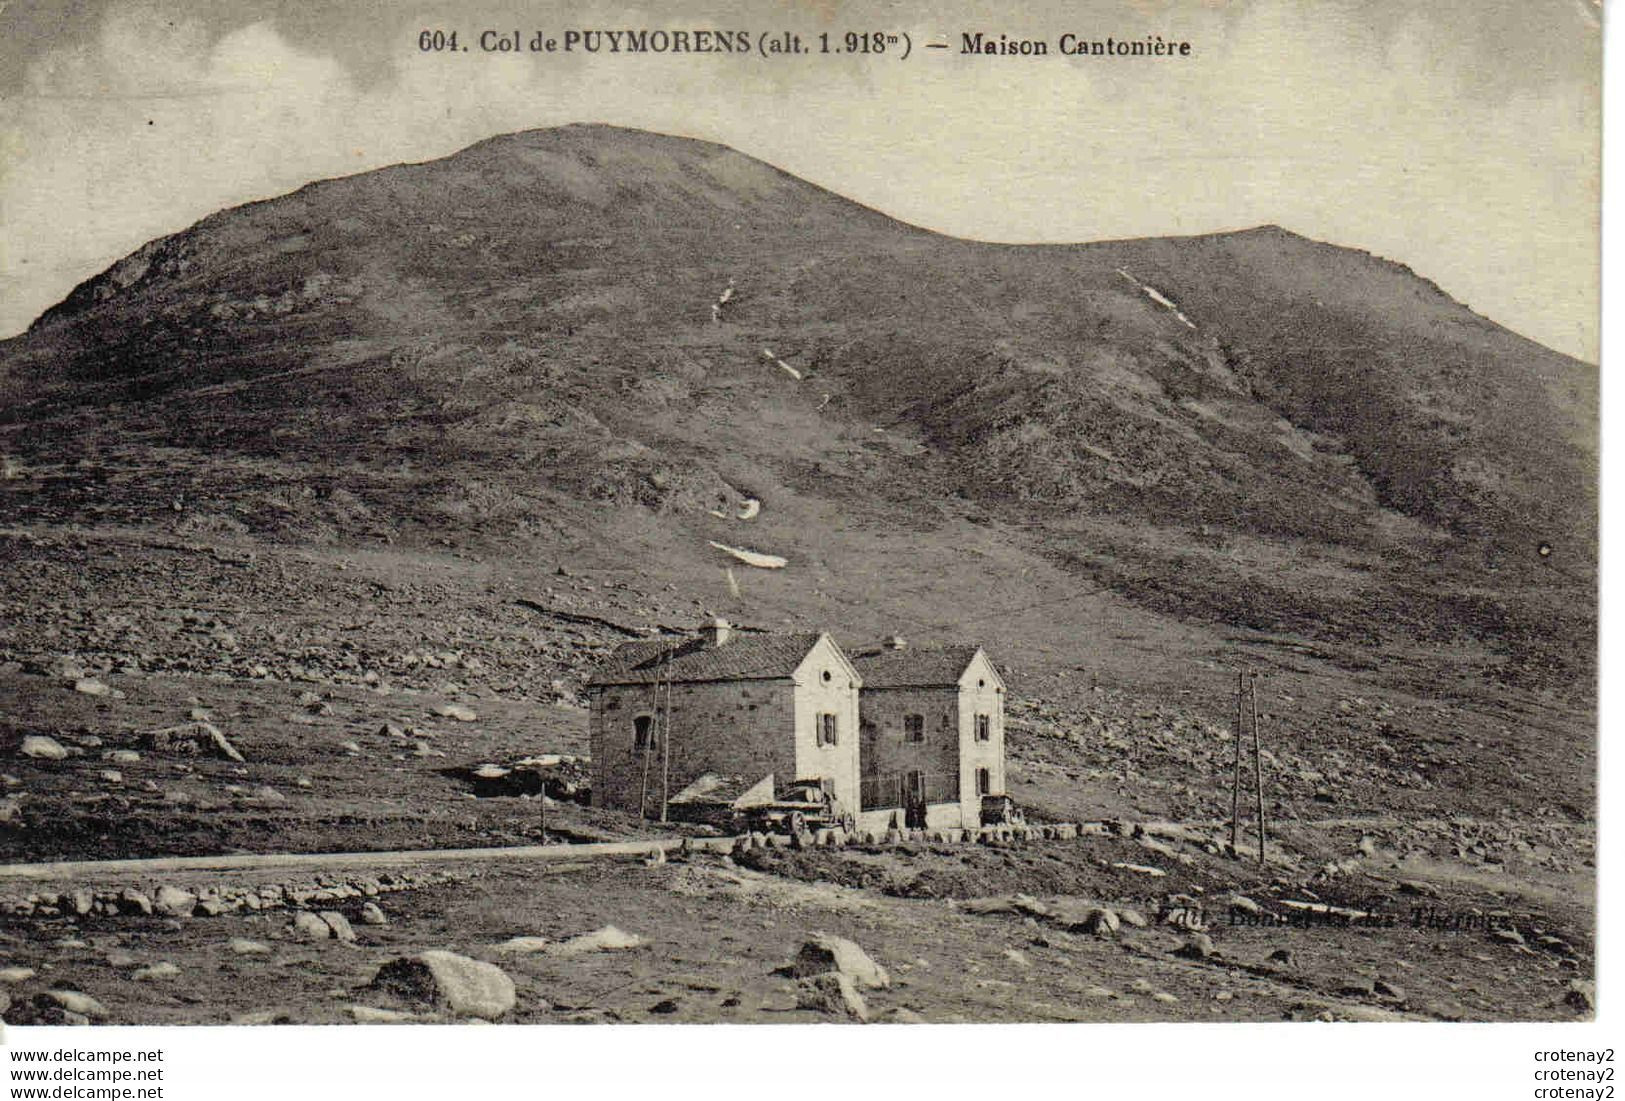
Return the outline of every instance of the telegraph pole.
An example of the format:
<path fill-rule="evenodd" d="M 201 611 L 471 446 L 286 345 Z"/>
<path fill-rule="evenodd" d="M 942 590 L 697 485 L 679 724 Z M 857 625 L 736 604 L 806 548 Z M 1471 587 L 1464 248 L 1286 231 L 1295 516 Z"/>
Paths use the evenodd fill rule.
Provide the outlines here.
<path fill-rule="evenodd" d="M 666 690 L 662 734 L 662 771 L 660 821 L 665 824 L 668 820 L 670 761 L 671 724 L 672 676 L 668 666 L 665 686 Z"/>
<path fill-rule="evenodd" d="M 1234 734 L 1235 739 L 1231 817 L 1231 855 L 1239 855 L 1239 811 L 1242 777 L 1242 743 L 1244 735 L 1243 712 L 1243 682 L 1244 674 L 1238 669 L 1237 676 Z"/>
<path fill-rule="evenodd" d="M 1264 865 L 1266 858 L 1266 820 L 1261 758 L 1261 739 L 1258 720 L 1256 688 L 1258 674 L 1254 673 L 1251 678 L 1250 687 L 1250 707 L 1253 732 L 1253 752 L 1255 768 L 1256 803 L 1258 820 L 1259 864 Z"/>

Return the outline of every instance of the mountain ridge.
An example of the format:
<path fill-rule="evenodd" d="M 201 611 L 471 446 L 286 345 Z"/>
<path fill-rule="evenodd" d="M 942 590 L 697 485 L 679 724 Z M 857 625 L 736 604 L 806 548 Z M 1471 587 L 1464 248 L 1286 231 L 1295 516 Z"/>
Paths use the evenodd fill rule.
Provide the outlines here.
<path fill-rule="evenodd" d="M 900 532 L 935 525 L 950 544 L 976 515 L 1003 525 L 1010 540 L 1163 614 L 1364 639 L 1470 636 L 1516 664 L 1534 650 L 1585 676 L 1595 555 L 1595 369 L 1496 326 L 1398 262 L 1306 238 L 1276 226 L 1187 237 L 1028 245 L 970 241 L 911 226 L 718 144 L 592 125 L 498 135 L 445 158 L 328 180 L 211 216 L 108 267 L 0 349 L 0 444 L 27 468 L 56 472 L 111 519 L 289 540 L 445 539 L 522 547 L 557 539 L 556 517 L 607 531 L 599 508 L 629 510 L 673 546 L 692 543 L 719 508 L 755 496 L 789 523 L 756 528 L 806 557 L 867 524 Z M 11 497 L 26 518 L 69 518 L 75 508 L 55 488 Z M 127 474 L 135 446 L 186 460 L 144 484 Z M 322 485 L 316 498 L 267 504 L 277 478 Z M 92 454 L 127 473 L 74 474 Z M 827 538 L 796 527 L 822 517 Z"/>

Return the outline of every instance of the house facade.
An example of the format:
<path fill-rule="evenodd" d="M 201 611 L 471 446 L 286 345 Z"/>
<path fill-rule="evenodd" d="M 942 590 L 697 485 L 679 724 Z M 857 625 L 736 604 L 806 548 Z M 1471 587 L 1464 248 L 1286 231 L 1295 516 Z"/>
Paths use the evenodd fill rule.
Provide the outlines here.
<path fill-rule="evenodd" d="M 935 828 L 979 827 L 983 795 L 1005 794 L 1004 721 L 1006 685 L 986 653 L 978 646 L 910 647 L 898 638 L 877 648 L 855 654 L 852 660 L 863 679 L 860 704 L 861 823 L 887 825 L 895 817 L 899 825 Z"/>
<path fill-rule="evenodd" d="M 864 829 L 884 830 L 892 825 L 952 828 L 980 826 L 982 796 L 1005 793 L 1004 730 L 1005 682 L 980 646 L 909 647 L 899 638 L 849 657 L 826 633 L 772 634 L 739 631 L 719 621 L 693 637 L 642 640 L 621 645 L 588 683 L 594 805 L 656 818 L 673 799 L 735 789 L 770 799 L 798 781 L 820 781 Z"/>
<path fill-rule="evenodd" d="M 658 817 L 663 803 L 708 773 L 744 778 L 753 785 L 770 776 L 777 791 L 798 780 L 822 780 L 844 807 L 856 810 L 859 798 L 858 693 L 862 678 L 827 633 L 761 634 L 740 632 L 719 621 L 695 637 L 631 642 L 619 647 L 588 684 L 594 805 Z"/>

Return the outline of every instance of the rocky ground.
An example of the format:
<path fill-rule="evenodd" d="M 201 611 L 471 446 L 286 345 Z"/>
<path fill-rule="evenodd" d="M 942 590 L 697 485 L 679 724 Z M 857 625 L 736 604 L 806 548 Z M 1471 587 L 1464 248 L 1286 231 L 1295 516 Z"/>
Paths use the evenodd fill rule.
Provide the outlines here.
<path fill-rule="evenodd" d="M 0 862 L 278 852 L 337 853 L 648 837 L 649 825 L 581 805 L 585 677 L 617 643 L 726 616 L 745 629 L 829 630 L 843 646 L 890 637 L 983 644 L 1010 685 L 1009 789 L 1035 819 L 1098 825 L 1086 838 L 992 851 L 936 844 L 695 858 L 686 863 L 425 867 L 452 880 L 0 881 L 8 1017 L 186 1021 L 371 1019 L 432 1012 L 506 1019 L 792 1019 L 798 1015 L 951 1018 L 1569 1017 L 1586 1011 L 1594 923 L 1596 370 L 1500 330 L 1400 264 L 1268 228 L 1204 237 L 1027 248 L 955 240 L 911 228 L 716 146 L 600 126 L 496 138 L 443 161 L 336 180 L 218 215 L 128 256 L 0 349 Z M 1226 851 L 1237 670 L 1256 674 L 1271 858 L 1263 872 Z M 1300 915 L 1409 914 L 1420 899 L 1461 928 L 1339 926 Z M 890 976 L 881 986 L 847 947 L 814 946 L 801 974 L 776 974 L 820 931 L 850 939 Z M 784 568 L 751 568 L 726 547 L 772 555 Z"/>
<path fill-rule="evenodd" d="M 1287 859 L 1263 869 L 1214 855 L 1199 833 L 1166 827 L 1135 837 L 1102 831 L 1080 839 L 988 846 L 915 843 L 801 851 L 756 848 L 736 855 L 423 867 L 374 875 L 170 873 L 159 883 L 79 885 L 92 910 L 10 920 L 0 938 L 9 1021 L 152 1023 L 362 1023 L 478 1017 L 514 1022 L 925 1021 L 1572 1019 L 1589 1013 L 1591 952 L 1586 912 L 1498 885 L 1413 866 L 1368 843 L 1336 876 L 1309 876 Z M 804 958 L 829 935 L 855 943 L 814 966 Z"/>
<path fill-rule="evenodd" d="M 1010 713 L 1011 790 L 1035 818 L 1086 822 L 1085 838 L 994 847 L 920 842 L 808 851 L 772 849 L 682 859 L 437 865 L 379 872 L 134 873 L 1 883 L 0 971 L 12 1021 L 89 1019 L 131 1023 L 391 1021 L 488 1014 L 507 1021 L 1334 1019 L 1567 1019 L 1590 1012 L 1594 843 L 1584 768 L 1526 745 L 1498 761 L 1518 718 L 1503 706 L 1492 722 L 1471 722 L 1472 706 L 1348 676 L 1322 701 L 1338 737 L 1293 722 L 1293 704 L 1318 698 L 1279 669 L 1269 678 L 1266 772 L 1272 845 L 1266 866 L 1230 855 L 1225 820 L 1234 747 L 1222 689 L 1204 700 L 1050 667 L 1030 670 Z M 51 533 L 8 538 L 7 613 L 0 676 L 0 838 L 11 861 L 267 852 L 330 852 L 577 842 L 654 836 L 650 826 L 574 801 L 585 740 L 581 677 L 632 625 L 684 620 L 690 608 L 590 569 L 499 570 L 452 556 L 320 557 L 310 552 Z M 782 971 L 818 932 L 849 938 L 890 974 L 883 988 Z M 1452 768 L 1478 768 L 1527 797 L 1498 803 L 1449 785 Z M 1583 786 L 1541 795 L 1541 768 Z M 609 945 L 559 946 L 610 926 Z M 487 1000 L 445 994 L 464 979 Z"/>

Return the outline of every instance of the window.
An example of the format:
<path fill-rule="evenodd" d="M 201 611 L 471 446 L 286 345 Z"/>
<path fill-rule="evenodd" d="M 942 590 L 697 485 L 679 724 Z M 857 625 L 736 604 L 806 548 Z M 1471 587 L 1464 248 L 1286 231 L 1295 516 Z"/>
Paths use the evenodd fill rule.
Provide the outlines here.
<path fill-rule="evenodd" d="M 990 717 L 986 715 L 976 715 L 975 738 L 977 742 L 986 742 L 991 740 L 991 730 Z"/>
<path fill-rule="evenodd" d="M 835 746 L 838 741 L 838 735 L 837 716 L 832 713 L 823 713 L 818 716 L 816 732 L 817 746 Z"/>
<path fill-rule="evenodd" d="M 904 715 L 904 740 L 910 742 L 924 742 L 924 716 L 915 714 Z"/>
<path fill-rule="evenodd" d="M 634 748 L 636 753 L 645 753 L 656 747 L 657 738 L 654 728 L 653 716 L 641 715 L 634 720 Z"/>
<path fill-rule="evenodd" d="M 977 794 L 983 796 L 990 794 L 991 788 L 991 783 L 990 770 L 986 768 L 980 768 L 976 770 L 976 784 Z"/>

